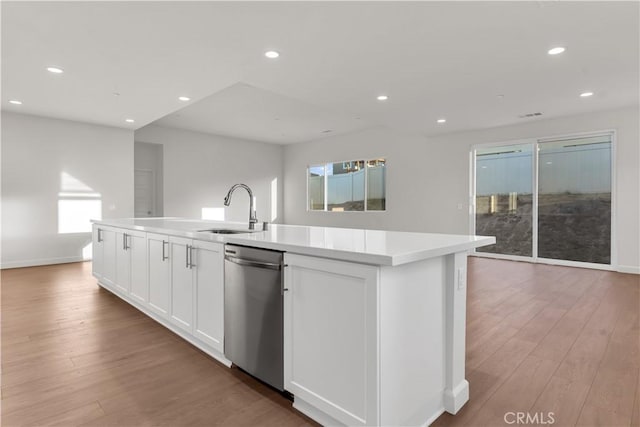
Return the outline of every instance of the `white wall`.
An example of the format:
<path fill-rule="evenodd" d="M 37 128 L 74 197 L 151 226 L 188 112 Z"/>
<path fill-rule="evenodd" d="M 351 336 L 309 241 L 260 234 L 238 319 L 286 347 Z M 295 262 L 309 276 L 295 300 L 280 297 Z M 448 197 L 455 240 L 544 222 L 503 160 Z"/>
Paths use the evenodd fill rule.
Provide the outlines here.
<path fill-rule="evenodd" d="M 231 206 L 224 208 L 223 199 L 230 187 L 236 183 L 245 183 L 252 189 L 257 200 L 257 215 L 259 221 L 282 222 L 283 218 L 282 191 L 283 187 L 282 168 L 283 151 L 281 146 L 152 125 L 136 130 L 135 137 L 136 141 L 163 144 L 164 148 L 163 156 L 164 192 L 164 216 L 201 218 L 202 208 L 213 208 L 224 209 L 225 220 L 247 222 L 249 214 L 249 198 L 245 190 L 239 189 L 233 194 Z"/>
<path fill-rule="evenodd" d="M 285 217 L 288 224 L 312 224 L 343 227 L 372 228 L 392 230 L 452 233 L 469 233 L 469 152 L 473 144 L 511 141 L 519 139 L 551 136 L 612 129 L 616 129 L 616 201 L 617 255 L 620 270 L 640 272 L 640 153 L 639 112 L 637 107 L 626 109 L 545 120 L 538 120 L 517 125 L 425 138 L 406 135 L 384 128 L 378 128 L 311 142 L 286 146 L 284 159 L 285 193 Z M 306 207 L 306 165 L 326 162 L 372 158 L 383 157 L 387 159 L 387 212 L 307 212 Z"/>
<path fill-rule="evenodd" d="M 95 211 L 104 218 L 129 217 L 133 216 L 133 131 L 56 119 L 2 112 L 1 176 L 2 228 L 2 268 L 78 261 L 90 258 L 91 233 L 84 231 L 90 228 L 87 216 L 94 216 Z"/>

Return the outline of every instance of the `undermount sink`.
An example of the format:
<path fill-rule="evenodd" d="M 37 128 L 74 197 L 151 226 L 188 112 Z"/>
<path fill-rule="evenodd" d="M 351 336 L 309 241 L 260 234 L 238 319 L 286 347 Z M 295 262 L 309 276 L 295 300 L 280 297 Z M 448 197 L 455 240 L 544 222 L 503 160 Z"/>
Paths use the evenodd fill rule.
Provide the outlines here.
<path fill-rule="evenodd" d="M 198 232 L 204 232 L 218 234 L 239 234 L 250 233 L 255 232 L 260 230 L 249 230 L 227 229 L 207 229 L 205 230 L 198 230 Z"/>

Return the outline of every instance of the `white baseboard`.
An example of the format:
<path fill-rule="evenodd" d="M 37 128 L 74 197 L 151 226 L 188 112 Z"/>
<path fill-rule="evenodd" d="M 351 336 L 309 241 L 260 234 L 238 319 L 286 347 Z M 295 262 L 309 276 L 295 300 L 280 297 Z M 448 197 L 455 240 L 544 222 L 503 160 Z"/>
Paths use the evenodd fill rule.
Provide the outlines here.
<path fill-rule="evenodd" d="M 297 396 L 294 396 L 293 408 L 304 414 L 315 421 L 319 423 L 325 427 L 329 427 L 344 426 L 345 424 L 339 421 L 322 411 L 313 406 Z"/>
<path fill-rule="evenodd" d="M 621 273 L 640 274 L 640 267 L 619 265 L 616 270 Z"/>
<path fill-rule="evenodd" d="M 444 407 L 447 412 L 452 414 L 456 414 L 469 399 L 469 384 L 467 380 L 463 379 L 456 387 L 451 390 L 445 389 L 444 392 Z"/>
<path fill-rule="evenodd" d="M 39 266 L 57 264 L 71 263 L 76 262 L 88 261 L 91 259 L 85 259 L 81 256 L 74 256 L 72 257 L 68 257 L 50 258 L 44 259 L 26 260 L 16 261 L 2 262 L 0 265 L 0 269 L 4 269 L 17 268 Z"/>

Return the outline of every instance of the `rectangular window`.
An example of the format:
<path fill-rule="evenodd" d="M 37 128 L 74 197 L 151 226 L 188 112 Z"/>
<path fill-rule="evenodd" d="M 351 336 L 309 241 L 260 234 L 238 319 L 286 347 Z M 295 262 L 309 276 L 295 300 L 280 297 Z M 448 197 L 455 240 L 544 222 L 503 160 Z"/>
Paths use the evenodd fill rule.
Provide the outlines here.
<path fill-rule="evenodd" d="M 317 165 L 308 167 L 308 188 L 309 210 L 325 210 L 325 200 L 324 196 L 325 192 L 325 165 Z"/>
<path fill-rule="evenodd" d="M 328 163 L 323 165 L 313 165 L 308 167 L 308 210 L 315 210 L 336 212 L 355 211 L 384 211 L 386 207 L 386 189 L 385 180 L 386 176 L 385 167 L 386 163 L 385 159 L 376 159 L 372 160 L 358 160 Z"/>

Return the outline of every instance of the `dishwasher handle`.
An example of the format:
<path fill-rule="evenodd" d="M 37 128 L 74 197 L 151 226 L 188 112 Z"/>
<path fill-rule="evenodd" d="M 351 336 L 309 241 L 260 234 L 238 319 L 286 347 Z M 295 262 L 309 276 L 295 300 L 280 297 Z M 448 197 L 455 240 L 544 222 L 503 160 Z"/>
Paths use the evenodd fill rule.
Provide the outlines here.
<path fill-rule="evenodd" d="M 257 261 L 240 258 L 228 255 L 225 255 L 225 260 L 239 265 L 260 268 L 275 270 L 281 270 L 282 264 Z"/>

